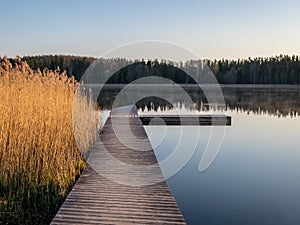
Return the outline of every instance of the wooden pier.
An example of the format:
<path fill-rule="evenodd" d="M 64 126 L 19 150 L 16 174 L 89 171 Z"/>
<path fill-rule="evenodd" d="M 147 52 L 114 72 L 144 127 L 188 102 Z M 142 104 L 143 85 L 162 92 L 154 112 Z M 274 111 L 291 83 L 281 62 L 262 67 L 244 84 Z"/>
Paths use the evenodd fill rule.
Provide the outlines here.
<path fill-rule="evenodd" d="M 114 182 L 95 172 L 92 168 L 88 167 L 83 172 L 51 223 L 52 225 L 77 224 L 186 224 L 181 212 L 165 180 L 155 184 L 144 186 L 130 186 Z M 101 131 L 99 139 L 108 151 L 119 160 L 132 165 L 157 165 L 152 171 L 152 175 L 163 178 L 153 150 L 147 151 L 142 150 L 152 148 L 136 110 L 131 111 L 129 116 L 121 109 L 113 111 L 112 116 L 117 120 L 121 135 L 126 136 L 126 131 L 122 132 L 122 126 L 129 119 L 130 127 L 133 133 L 144 141 L 138 143 L 138 147 L 141 151 L 131 149 L 123 145 L 118 139 L 112 127 L 112 118 L 109 118 Z M 103 166 L 103 171 L 114 173 L 116 168 L 107 160 Z M 100 159 L 102 148 L 96 143 L 93 150 L 95 153 L 94 160 Z M 135 171 L 135 175 L 136 179 L 144 180 L 148 178 L 143 171 Z M 124 170 L 123 174 L 124 180 L 129 175 Z M 99 158 L 96 157 L 99 152 Z"/>
<path fill-rule="evenodd" d="M 182 214 L 167 184 L 164 179 L 155 155 L 143 126 L 144 125 L 155 125 L 155 120 L 157 116 L 138 116 L 136 107 L 122 107 L 113 109 L 110 116 L 104 126 L 93 148 L 90 153 L 89 160 L 94 170 L 89 166 L 85 169 L 61 207 L 57 213 L 51 224 L 56 225 L 73 224 L 154 224 L 186 224 Z M 181 116 L 160 116 L 157 125 L 160 125 L 162 121 L 167 125 L 231 125 L 231 117 L 222 115 L 216 116 L 197 115 L 193 116 Z M 127 165 L 145 166 L 153 165 L 149 171 L 138 169 L 128 171 L 115 165 L 111 158 L 115 158 Z M 151 179 L 158 179 L 157 183 L 148 185 L 136 186 L 139 182 L 144 183 Z M 126 142 L 134 145 L 132 149 L 118 139 L 125 138 Z M 138 141 L 128 134 L 128 129 L 126 130 L 127 125 L 136 138 L 138 136 Z M 104 176 L 99 174 L 95 170 L 99 171 L 103 174 L 110 175 L 113 179 L 108 179 Z M 115 131 L 116 127 L 113 127 L 112 120 L 117 126 L 118 132 Z M 109 152 L 112 157 L 108 157 L 105 151 Z M 123 182 L 115 182 L 111 180 L 118 181 L 119 177 Z M 123 183 L 130 183 L 133 185 L 127 185 Z"/>
<path fill-rule="evenodd" d="M 231 126 L 231 117 L 226 115 L 180 115 L 182 116 L 176 115 L 154 115 L 156 116 L 149 115 L 145 115 L 143 116 L 139 116 L 144 126 L 145 125 L 158 125 L 179 126 L 227 126 Z"/>

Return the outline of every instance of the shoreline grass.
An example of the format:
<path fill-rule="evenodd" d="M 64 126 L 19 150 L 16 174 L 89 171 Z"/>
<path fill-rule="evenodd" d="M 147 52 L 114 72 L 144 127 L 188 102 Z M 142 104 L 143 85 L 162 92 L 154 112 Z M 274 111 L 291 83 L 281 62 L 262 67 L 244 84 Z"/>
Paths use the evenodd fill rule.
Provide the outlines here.
<path fill-rule="evenodd" d="M 75 140 L 72 118 L 72 110 L 75 93 L 78 83 L 73 78 L 68 78 L 65 72 L 42 70 L 33 70 L 19 58 L 11 63 L 5 56 L 1 61 L 0 70 L 0 160 L 0 215 L 2 224 L 49 224 L 49 223 L 85 166 L 85 162 L 81 155 Z M 75 106 L 81 113 L 83 136 L 81 141 L 87 149 L 92 142 L 96 126 L 95 117 L 91 118 L 94 114 L 94 106 L 89 102 L 84 93 L 79 93 Z"/>

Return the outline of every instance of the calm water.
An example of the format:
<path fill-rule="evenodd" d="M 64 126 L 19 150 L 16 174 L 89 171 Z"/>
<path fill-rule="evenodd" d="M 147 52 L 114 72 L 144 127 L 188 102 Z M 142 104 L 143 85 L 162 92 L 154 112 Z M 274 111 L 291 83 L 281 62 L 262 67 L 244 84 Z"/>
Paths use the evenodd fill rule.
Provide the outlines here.
<path fill-rule="evenodd" d="M 219 154 L 209 168 L 203 172 L 198 171 L 199 163 L 209 138 L 212 127 L 163 127 L 155 126 L 145 127 L 159 162 L 165 159 L 172 153 L 173 149 L 178 148 L 183 156 L 191 149 L 196 149 L 188 163 L 176 174 L 168 179 L 168 183 L 188 224 L 219 225 L 229 224 L 234 225 L 279 225 L 300 224 L 300 119 L 298 115 L 300 111 L 300 88 L 231 88 L 223 88 L 225 98 L 226 108 L 221 112 L 232 116 L 232 126 L 226 128 L 223 142 Z M 156 101 L 154 105 L 148 102 L 139 106 L 145 111 L 142 113 L 169 113 L 173 110 L 171 106 Z M 199 113 L 199 106 L 185 106 L 178 110 L 190 113 Z M 196 145 L 192 141 L 198 131 L 200 135 Z M 163 173 L 167 173 L 170 168 L 166 166 L 162 168 Z M 163 110 L 157 112 L 159 103 Z"/>
<path fill-rule="evenodd" d="M 167 181 L 169 185 L 188 224 L 220 225 L 227 224 L 235 225 L 248 224 L 267 225 L 300 224 L 300 132 L 300 118 L 280 118 L 268 115 L 256 115 L 229 111 L 225 113 L 232 115 L 233 125 L 226 129 L 225 137 L 218 156 L 209 168 L 203 172 L 198 172 L 198 166 L 210 133 L 210 128 L 201 126 L 200 138 L 191 159 L 182 170 Z M 164 140 L 155 149 L 158 160 L 163 160 L 178 143 L 181 127 L 168 127 Z M 145 127 L 150 138 L 152 145 L 156 146 L 165 130 L 163 127 Z M 187 148 L 194 148 L 187 139 L 181 139 L 180 149 L 184 155 Z M 186 127 L 182 132 L 196 132 L 194 127 Z M 163 173 L 169 168 L 162 168 Z"/>

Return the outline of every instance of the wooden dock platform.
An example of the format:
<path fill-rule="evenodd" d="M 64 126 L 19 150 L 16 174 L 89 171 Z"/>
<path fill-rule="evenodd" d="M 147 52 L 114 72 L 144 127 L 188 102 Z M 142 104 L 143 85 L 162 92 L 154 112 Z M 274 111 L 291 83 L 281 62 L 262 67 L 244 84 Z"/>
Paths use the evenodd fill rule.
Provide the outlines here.
<path fill-rule="evenodd" d="M 231 126 L 231 117 L 226 115 L 212 115 L 207 115 L 156 115 L 147 115 L 139 116 L 144 126 L 145 125 L 162 125 L 162 123 L 169 126 L 222 126 Z"/>
<path fill-rule="evenodd" d="M 144 186 L 130 186 L 114 182 L 97 173 L 90 167 L 85 169 L 53 220 L 51 225 L 78 224 L 186 224 L 181 212 L 165 180 L 155 184 Z M 136 165 L 157 165 L 152 171 L 153 175 L 159 177 L 163 177 L 153 150 L 147 151 L 142 150 L 152 148 L 142 123 L 135 110 L 130 111 L 130 115 L 126 117 L 126 113 L 121 109 L 112 111 L 112 117 L 117 120 L 120 134 L 126 137 L 126 130 L 122 131 L 125 121 L 129 121 L 132 132 L 138 136 L 141 141 L 136 144 L 141 151 L 134 150 L 122 144 L 118 139 L 112 127 L 112 118 L 109 118 L 103 128 L 97 141 L 102 143 L 109 152 L 117 159 L 127 164 Z M 120 170 L 111 165 L 109 159 L 103 161 L 101 145 L 96 143 L 94 149 L 92 149 L 93 159 L 105 165 L 101 165 L 104 173 L 120 173 Z M 135 171 L 135 178 L 142 180 L 148 179 L 143 171 Z M 128 173 L 123 170 L 122 178 L 126 179 Z"/>

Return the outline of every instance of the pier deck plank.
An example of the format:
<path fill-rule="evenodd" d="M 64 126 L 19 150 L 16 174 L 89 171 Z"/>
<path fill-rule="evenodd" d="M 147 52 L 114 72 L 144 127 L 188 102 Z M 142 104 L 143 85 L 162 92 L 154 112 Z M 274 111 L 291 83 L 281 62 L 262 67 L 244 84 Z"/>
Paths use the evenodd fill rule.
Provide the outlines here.
<path fill-rule="evenodd" d="M 92 168 L 88 166 L 78 180 L 70 193 L 57 213 L 51 224 L 53 225 L 76 224 L 186 224 L 181 212 L 165 180 L 155 184 L 144 186 L 130 186 L 114 182 L 95 172 Z M 103 128 L 91 154 L 95 153 L 92 160 L 99 160 L 99 163 L 104 163 L 101 168 L 106 172 L 117 173 L 121 172 L 114 169 L 114 165 L 110 165 L 110 161 L 101 159 L 101 148 L 100 141 L 110 153 L 112 155 L 119 160 L 131 165 L 157 165 L 152 171 L 151 176 L 156 176 L 161 179 L 162 175 L 155 155 L 141 121 L 137 114 L 136 110 L 130 111 L 130 118 L 124 116 L 124 110 L 120 109 L 113 112 Z M 112 116 L 118 124 L 119 134 L 126 138 L 126 130 L 122 128 L 128 120 L 132 131 L 141 141 L 137 142 L 134 150 L 121 143 L 114 131 L 112 127 Z M 142 180 L 147 179 L 147 174 L 145 175 L 144 171 L 136 171 L 134 175 L 138 179 Z M 136 148 L 142 149 L 152 149 L 148 151 L 137 151 Z M 122 175 L 124 178 L 128 177 L 125 170 Z M 134 141 L 129 139 L 128 141 Z"/>

